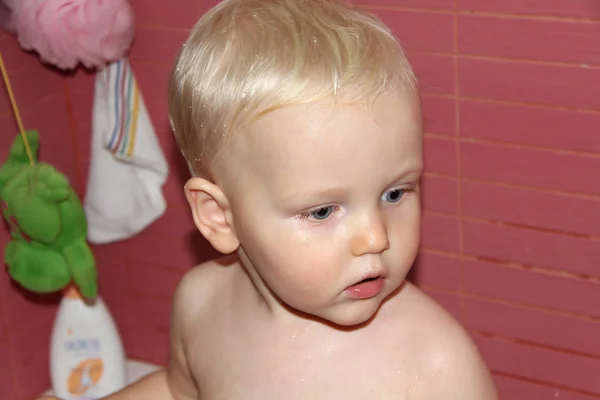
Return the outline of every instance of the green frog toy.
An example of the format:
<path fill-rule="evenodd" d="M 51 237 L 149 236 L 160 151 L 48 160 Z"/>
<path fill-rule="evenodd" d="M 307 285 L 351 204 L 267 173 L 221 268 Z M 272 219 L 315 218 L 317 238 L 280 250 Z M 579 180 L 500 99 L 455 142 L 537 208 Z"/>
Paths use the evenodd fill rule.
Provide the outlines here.
<path fill-rule="evenodd" d="M 49 164 L 36 162 L 39 145 L 39 136 L 37 131 L 26 131 L 26 137 L 35 163 L 31 165 L 23 137 L 18 135 L 13 142 L 7 161 L 0 167 L 0 198 L 2 214 L 10 229 L 11 238 L 4 250 L 4 259 L 11 277 L 27 290 L 39 293 L 48 293 L 61 290 L 73 282 L 85 298 L 92 299 L 97 296 L 97 274 L 94 256 L 86 240 L 87 226 L 84 210 L 78 197 L 65 176 Z"/>

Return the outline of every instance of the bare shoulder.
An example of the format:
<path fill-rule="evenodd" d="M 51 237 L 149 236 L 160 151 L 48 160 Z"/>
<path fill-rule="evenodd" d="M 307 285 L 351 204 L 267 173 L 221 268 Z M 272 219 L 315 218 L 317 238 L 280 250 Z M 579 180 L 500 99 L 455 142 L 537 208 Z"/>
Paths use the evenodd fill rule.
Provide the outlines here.
<path fill-rule="evenodd" d="M 427 383 L 422 389 L 424 398 L 442 398 L 446 400 L 498 400 L 497 394 L 489 371 L 474 342 L 464 328 L 441 306 L 426 294 L 409 283 L 398 302 L 401 312 L 409 320 L 403 319 L 405 326 L 411 326 L 407 339 L 415 344 L 414 359 L 418 359 L 419 368 Z"/>
<path fill-rule="evenodd" d="M 207 342 L 209 334 L 202 330 L 212 325 L 202 322 L 209 320 L 222 292 L 222 288 L 227 286 L 229 273 L 232 269 L 227 267 L 236 261 L 230 258 L 224 258 L 207 262 L 195 267 L 186 273 L 179 283 L 174 295 L 172 303 L 170 360 L 167 369 L 167 380 L 171 393 L 175 398 L 185 400 L 198 399 L 198 391 L 190 365 L 189 355 L 192 347 L 199 343 Z M 194 342 L 194 338 L 202 338 L 198 340 Z"/>
<path fill-rule="evenodd" d="M 219 301 L 219 297 L 223 295 L 223 289 L 227 287 L 230 281 L 231 273 L 231 268 L 227 268 L 238 261 L 236 257 L 229 256 L 206 262 L 195 267 L 186 273 L 181 280 L 178 285 L 173 298 L 173 313 L 174 323 L 186 325 L 192 324 L 213 308 L 212 306 Z"/>

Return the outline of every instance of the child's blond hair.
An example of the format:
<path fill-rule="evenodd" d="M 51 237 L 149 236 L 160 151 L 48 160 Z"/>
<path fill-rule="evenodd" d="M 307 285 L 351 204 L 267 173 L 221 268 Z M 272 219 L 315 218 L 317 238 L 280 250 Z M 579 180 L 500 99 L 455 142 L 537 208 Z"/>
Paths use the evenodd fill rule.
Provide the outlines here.
<path fill-rule="evenodd" d="M 376 96 L 388 90 L 415 89 L 416 83 L 412 70 L 401 48 L 390 31 L 380 20 L 345 3 L 334 0 L 224 0 L 202 17 L 179 52 L 171 77 L 169 93 L 169 105 L 171 122 L 178 144 L 194 175 L 210 178 L 210 168 L 233 133 L 249 118 L 257 118 L 272 110 L 290 105 L 312 102 L 330 97 L 336 101 L 343 95 L 345 100 L 350 96 L 359 99 Z"/>

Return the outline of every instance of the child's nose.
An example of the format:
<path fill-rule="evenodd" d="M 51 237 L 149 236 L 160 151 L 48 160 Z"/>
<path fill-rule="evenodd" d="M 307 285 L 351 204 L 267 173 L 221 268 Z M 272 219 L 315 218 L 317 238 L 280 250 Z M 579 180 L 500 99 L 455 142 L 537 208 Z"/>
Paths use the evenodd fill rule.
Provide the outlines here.
<path fill-rule="evenodd" d="M 354 256 L 360 256 L 366 254 L 377 254 L 389 249 L 389 243 L 387 231 L 384 219 L 380 212 L 378 212 L 364 217 L 362 223 L 356 224 L 354 234 L 351 240 L 351 251 Z"/>

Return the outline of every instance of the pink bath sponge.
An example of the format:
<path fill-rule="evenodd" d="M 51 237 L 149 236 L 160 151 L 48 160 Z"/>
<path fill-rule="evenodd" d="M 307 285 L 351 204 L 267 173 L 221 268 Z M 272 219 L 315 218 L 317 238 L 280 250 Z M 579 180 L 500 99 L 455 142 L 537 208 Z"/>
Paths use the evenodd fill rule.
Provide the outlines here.
<path fill-rule="evenodd" d="M 12 9 L 12 23 L 20 44 L 26 50 L 32 50 L 38 53 L 42 61 L 64 70 L 74 69 L 80 63 L 91 69 L 98 68 L 125 57 L 133 40 L 134 34 L 134 14 L 128 0 L 13 0 Z"/>

